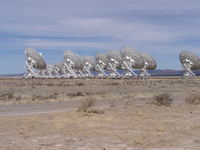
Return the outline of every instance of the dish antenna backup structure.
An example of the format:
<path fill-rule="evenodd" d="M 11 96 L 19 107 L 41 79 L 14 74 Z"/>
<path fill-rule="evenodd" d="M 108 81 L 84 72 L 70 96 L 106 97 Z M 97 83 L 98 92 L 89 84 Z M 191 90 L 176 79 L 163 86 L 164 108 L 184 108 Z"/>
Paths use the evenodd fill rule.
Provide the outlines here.
<path fill-rule="evenodd" d="M 156 60 L 151 56 L 141 51 L 140 52 L 141 56 L 142 55 L 144 62 L 144 67 L 141 69 L 139 77 L 143 78 L 147 78 L 151 75 L 146 71 L 149 70 L 155 70 L 157 66 Z"/>
<path fill-rule="evenodd" d="M 200 69 L 200 60 L 198 56 L 192 52 L 187 51 L 183 51 L 179 54 L 179 58 L 183 68 L 184 68 L 184 73 L 183 77 L 188 77 L 195 76 L 195 75 L 192 71 L 192 70 L 196 70 Z"/>
<path fill-rule="evenodd" d="M 111 72 L 108 77 L 111 78 L 120 78 L 121 76 L 119 72 L 117 70 L 121 68 L 122 60 L 122 58 L 119 52 L 117 51 L 111 50 L 106 53 L 107 59 L 108 65 L 107 63 L 108 67 L 107 67 Z"/>
<path fill-rule="evenodd" d="M 79 59 L 78 55 L 77 55 L 73 52 L 69 50 L 65 50 L 64 53 L 64 59 L 63 70 L 64 72 L 63 77 L 66 78 L 76 78 L 78 77 L 76 73 L 76 69 L 78 65 L 80 65 Z"/>
<path fill-rule="evenodd" d="M 105 73 L 105 69 L 107 69 L 107 63 L 108 65 L 107 58 L 106 54 L 102 53 L 99 53 L 95 55 L 97 56 L 95 57 L 96 61 L 96 66 L 95 70 L 98 71 L 97 78 L 106 78 L 108 76 L 106 72 Z"/>
<path fill-rule="evenodd" d="M 83 62 L 83 72 L 85 72 L 85 77 L 88 78 L 94 78 L 94 76 L 91 71 L 94 71 L 95 70 L 96 62 L 95 64 L 95 59 L 93 57 L 89 56 L 85 56 L 85 58 L 84 56 L 82 60 Z"/>
<path fill-rule="evenodd" d="M 43 58 L 42 54 L 36 51 L 35 49 L 31 48 L 27 48 L 26 50 L 25 48 L 26 64 L 26 73 L 24 75 L 25 78 L 36 77 L 34 78 L 45 77 L 46 67 L 47 67 L 46 63 Z"/>
<path fill-rule="evenodd" d="M 122 61 L 123 59 L 122 67 L 125 71 L 124 76 L 123 74 L 123 78 L 127 78 L 128 76 L 128 78 L 134 76 L 134 77 L 138 77 L 138 76 L 133 70 L 137 69 L 141 69 L 144 68 L 145 64 L 144 60 L 142 56 L 139 51 L 136 50 L 132 48 L 131 48 L 126 47 L 122 48 L 120 52 L 121 53 Z"/>

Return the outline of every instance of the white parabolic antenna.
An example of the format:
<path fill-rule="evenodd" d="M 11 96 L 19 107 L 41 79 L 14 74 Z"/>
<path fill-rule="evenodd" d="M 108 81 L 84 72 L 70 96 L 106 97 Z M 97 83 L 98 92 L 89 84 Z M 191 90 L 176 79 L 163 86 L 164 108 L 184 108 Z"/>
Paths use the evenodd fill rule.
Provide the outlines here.
<path fill-rule="evenodd" d="M 121 68 L 120 67 L 122 64 L 122 58 L 119 52 L 120 51 L 110 50 L 105 54 L 107 55 L 107 59 L 110 61 L 116 61 L 117 63 L 117 68 Z"/>
<path fill-rule="evenodd" d="M 129 57 L 134 61 L 133 64 L 132 68 L 133 67 L 135 69 L 140 69 L 144 68 L 145 64 L 144 58 L 143 57 L 140 52 L 132 48 L 131 48 L 126 47 L 122 48 L 120 52 L 121 54 L 123 59 Z"/>
<path fill-rule="evenodd" d="M 64 59 L 67 60 L 67 59 L 73 62 L 73 68 L 77 70 L 82 70 L 83 66 L 83 63 L 80 56 L 70 50 L 65 50 L 64 53 Z"/>
<path fill-rule="evenodd" d="M 200 61 L 198 56 L 192 52 L 188 51 L 183 51 L 179 54 L 179 58 L 182 65 L 185 65 L 183 64 L 187 61 L 189 61 L 193 64 L 191 64 L 191 68 L 192 70 L 196 70 L 200 69 Z"/>
<path fill-rule="evenodd" d="M 112 72 L 109 74 L 109 78 L 114 78 L 121 77 L 120 73 L 116 70 L 119 69 L 121 69 L 122 61 L 121 55 L 120 55 L 119 51 L 111 50 L 110 50 L 105 54 L 107 55 L 108 63 L 108 69 Z"/>
<path fill-rule="evenodd" d="M 107 57 L 105 53 L 97 53 L 95 58 L 96 64 L 96 68 L 95 69 L 99 72 L 97 76 L 97 78 L 103 78 L 107 77 L 107 75 L 104 69 L 106 69 L 108 65 L 108 61 Z"/>
<path fill-rule="evenodd" d="M 41 54 L 34 49 L 32 48 L 26 48 L 25 50 L 25 54 L 27 58 L 31 58 L 34 62 L 35 60 L 35 65 L 33 67 L 36 69 L 41 70 L 46 69 L 47 66 L 46 63 Z"/>
<path fill-rule="evenodd" d="M 96 63 L 103 62 L 106 66 L 104 67 L 106 67 L 108 62 L 107 57 L 105 53 L 97 53 L 96 56 Z"/>
<path fill-rule="evenodd" d="M 146 63 L 147 63 L 146 65 L 146 69 L 149 70 L 155 70 L 157 66 L 156 60 L 151 56 L 141 51 L 140 52 L 145 62 Z"/>
<path fill-rule="evenodd" d="M 94 57 L 90 56 L 84 56 L 82 60 L 84 65 L 88 65 L 86 64 L 91 65 L 91 70 L 94 70 L 96 65 Z"/>

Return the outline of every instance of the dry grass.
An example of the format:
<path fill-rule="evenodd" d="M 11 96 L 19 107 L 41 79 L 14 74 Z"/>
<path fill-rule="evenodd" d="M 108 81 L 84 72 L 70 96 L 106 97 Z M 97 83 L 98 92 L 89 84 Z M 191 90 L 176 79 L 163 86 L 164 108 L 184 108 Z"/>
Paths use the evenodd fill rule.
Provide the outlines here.
<path fill-rule="evenodd" d="M 188 104 L 194 104 L 195 105 L 200 104 L 200 95 L 194 94 L 195 95 L 191 95 L 185 99 L 185 102 Z"/>
<path fill-rule="evenodd" d="M 79 107 L 77 111 L 78 112 L 88 112 L 86 111 L 94 105 L 94 99 L 90 98 L 89 98 L 85 100 L 84 100 Z"/>
<path fill-rule="evenodd" d="M 0 100 L 9 100 L 14 98 L 14 92 L 12 91 L 7 91 L 9 92 L 2 93 L 0 96 Z"/>
<path fill-rule="evenodd" d="M 48 95 L 32 95 L 32 101 L 37 101 L 38 100 L 39 101 L 53 99 L 57 99 L 58 92 L 57 94 L 55 91 L 55 93 Z"/>
<path fill-rule="evenodd" d="M 9 91 L 1 93 L 0 96 L 0 100 L 6 101 L 11 100 L 17 100 L 17 101 L 22 99 L 21 95 L 19 94 L 17 94 L 13 91 L 15 90 L 9 90 Z"/>
<path fill-rule="evenodd" d="M 68 93 L 67 96 L 74 97 L 81 96 L 85 96 L 86 94 L 82 92 L 79 91 L 75 93 Z"/>
<path fill-rule="evenodd" d="M 94 98 L 90 97 L 90 98 L 84 100 L 81 104 L 77 110 L 77 112 L 93 113 L 98 114 L 102 114 L 105 113 L 101 110 L 99 110 L 91 107 L 95 106 L 94 105 L 94 100 L 95 102 Z"/>
<path fill-rule="evenodd" d="M 153 97 L 153 101 L 150 103 L 153 105 L 162 106 L 171 107 L 171 105 L 173 101 L 173 100 L 170 95 L 169 93 L 164 93 L 162 94 L 156 95 Z"/>

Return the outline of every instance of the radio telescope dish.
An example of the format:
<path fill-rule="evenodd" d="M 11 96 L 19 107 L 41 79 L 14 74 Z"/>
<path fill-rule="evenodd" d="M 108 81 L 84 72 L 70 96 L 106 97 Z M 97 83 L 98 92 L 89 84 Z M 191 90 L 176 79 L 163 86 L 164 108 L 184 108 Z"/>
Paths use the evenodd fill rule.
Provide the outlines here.
<path fill-rule="evenodd" d="M 137 77 L 137 75 L 138 74 L 134 73 L 133 69 L 141 69 L 145 67 L 145 64 L 144 59 L 140 53 L 140 52 L 132 48 L 125 47 L 121 49 L 120 53 L 122 57 L 123 62 L 122 67 L 122 68 L 126 70 L 125 75 L 124 73 L 123 78 L 127 78 L 128 76 L 128 78 L 133 76 Z"/>
<path fill-rule="evenodd" d="M 76 57 L 75 65 L 75 69 L 79 71 L 83 70 L 83 63 L 82 58 L 78 55 L 76 53 L 75 57 L 76 55 L 75 59 Z"/>
<path fill-rule="evenodd" d="M 132 57 L 130 58 L 134 61 L 133 64 L 133 68 L 136 69 L 142 69 L 144 67 L 145 63 L 143 58 L 140 52 L 132 48 L 125 47 L 123 48 L 122 48 L 120 52 L 122 56 L 123 60 L 124 59 L 128 57 Z"/>
<path fill-rule="evenodd" d="M 157 66 L 156 60 L 151 56 L 145 53 L 140 51 L 140 52 L 143 57 L 146 64 L 146 69 L 149 70 L 155 70 Z"/>
<path fill-rule="evenodd" d="M 105 65 L 106 68 L 108 62 L 107 57 L 105 53 L 97 53 L 96 56 L 96 63 L 101 62 L 103 62 Z"/>
<path fill-rule="evenodd" d="M 185 76 L 195 76 L 195 75 L 192 71 L 192 70 L 196 70 L 200 69 L 200 62 L 199 57 L 195 54 L 189 51 L 183 51 L 179 54 L 179 58 L 182 65 L 185 71 L 184 77 Z"/>
<path fill-rule="evenodd" d="M 82 60 L 83 60 L 83 71 L 86 72 L 85 77 L 93 78 L 94 76 L 91 72 L 91 70 L 95 70 L 96 63 L 94 58 L 90 56 L 84 56 Z"/>
<path fill-rule="evenodd" d="M 140 69 L 140 72 L 139 77 L 144 79 L 149 77 L 151 75 L 146 71 L 149 70 L 155 70 L 157 66 L 155 59 L 151 56 L 141 51 L 140 52 L 140 53 L 142 56 L 144 60 L 145 64 L 144 68 Z"/>
<path fill-rule="evenodd" d="M 117 69 L 121 68 L 122 63 L 122 59 L 120 53 L 117 51 L 109 50 L 111 51 L 109 51 L 106 53 L 108 61 L 108 65 L 109 69 L 113 72 L 111 73 L 110 73 L 109 77 L 112 78 L 116 78 L 121 76 L 117 71 Z"/>
<path fill-rule="evenodd" d="M 97 56 L 95 57 L 96 61 L 96 70 L 99 71 L 99 75 L 98 73 L 97 78 L 103 78 L 107 77 L 107 75 L 104 70 L 104 68 L 105 70 L 108 64 L 108 62 L 106 54 L 102 53 L 99 53 L 95 55 Z"/>
<path fill-rule="evenodd" d="M 82 60 L 83 60 L 83 64 L 86 65 L 87 63 L 91 65 L 91 70 L 94 70 L 96 65 L 96 63 L 94 57 L 90 56 L 84 56 Z"/>
<path fill-rule="evenodd" d="M 188 51 L 182 51 L 179 55 L 180 62 L 183 64 L 183 62 L 184 64 L 186 60 L 188 60 L 192 62 L 192 67 L 191 68 L 192 70 L 196 70 L 200 69 L 200 61 L 198 56 L 192 52 Z"/>
<path fill-rule="evenodd" d="M 67 69 L 70 74 L 68 74 L 64 77 L 72 77 L 76 78 L 79 76 L 74 72 L 78 71 L 80 73 L 81 77 L 83 76 L 82 72 L 83 68 L 83 63 L 81 57 L 73 52 L 69 50 L 65 50 L 64 55 L 65 61 L 64 65 L 66 69 Z"/>
<path fill-rule="evenodd" d="M 64 55 L 65 60 L 67 60 L 67 59 L 72 61 L 73 63 L 73 65 L 72 65 L 74 69 L 77 69 L 78 70 L 83 68 L 83 64 L 80 56 L 69 50 L 65 50 Z"/>
<path fill-rule="evenodd" d="M 45 69 L 46 69 L 47 66 L 46 63 L 43 58 L 41 54 L 36 51 L 35 49 L 31 48 L 26 48 L 25 50 L 25 54 L 27 58 L 31 58 L 34 62 L 35 60 L 35 63 L 33 67 L 40 70 Z"/>
<path fill-rule="evenodd" d="M 23 77 L 27 78 L 31 77 L 31 78 L 33 77 L 38 78 L 38 77 L 42 78 L 47 76 L 45 74 L 47 66 L 42 56 L 43 55 L 39 53 L 34 49 L 30 48 L 26 48 L 28 49 L 25 49 L 26 63 L 26 72 Z"/>
<path fill-rule="evenodd" d="M 120 68 L 122 63 L 122 58 L 119 51 L 110 50 L 106 53 L 108 61 L 109 61 L 115 60 L 117 62 L 117 66 L 115 67 Z"/>

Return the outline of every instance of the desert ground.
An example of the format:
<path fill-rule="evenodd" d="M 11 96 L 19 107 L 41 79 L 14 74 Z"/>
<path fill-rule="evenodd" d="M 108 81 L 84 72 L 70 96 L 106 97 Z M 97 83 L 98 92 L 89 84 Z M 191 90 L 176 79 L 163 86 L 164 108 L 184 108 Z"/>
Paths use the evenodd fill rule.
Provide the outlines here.
<path fill-rule="evenodd" d="M 179 77 L 152 77 L 148 80 L 130 79 L 32 79 L 10 78 L 0 78 L 0 150 L 70 150 L 200 150 L 200 78 L 196 77 L 189 79 L 182 79 Z"/>

